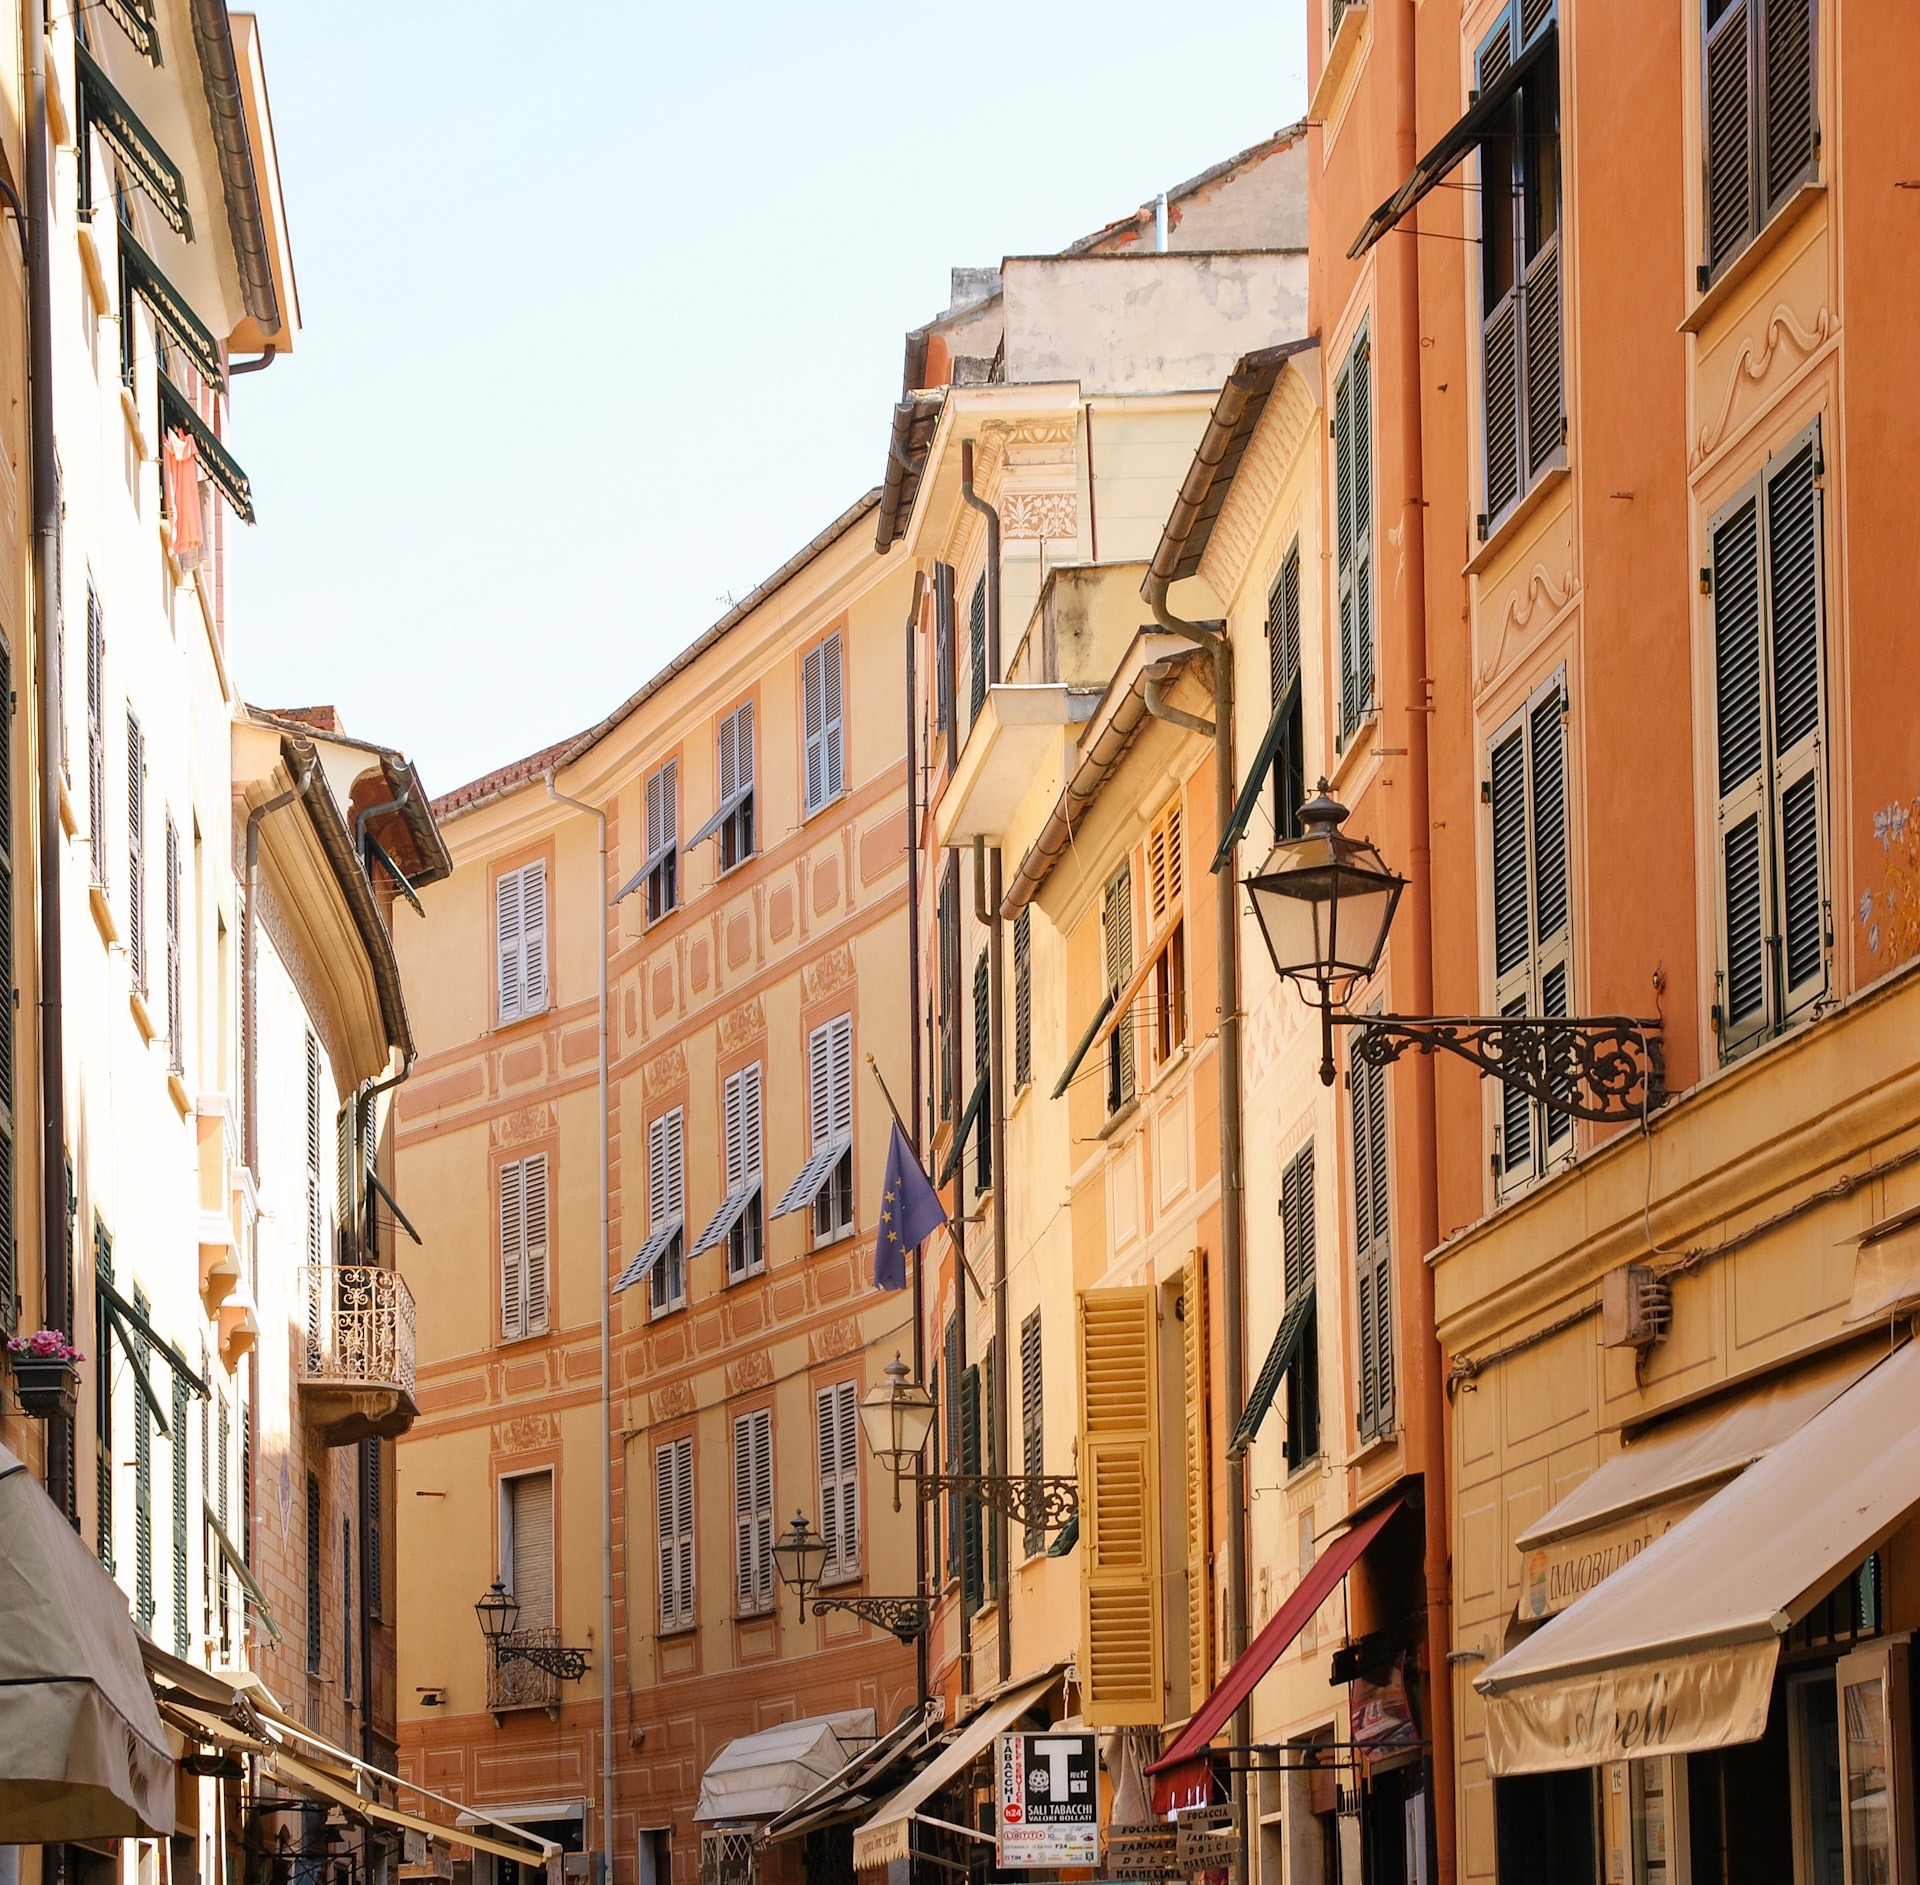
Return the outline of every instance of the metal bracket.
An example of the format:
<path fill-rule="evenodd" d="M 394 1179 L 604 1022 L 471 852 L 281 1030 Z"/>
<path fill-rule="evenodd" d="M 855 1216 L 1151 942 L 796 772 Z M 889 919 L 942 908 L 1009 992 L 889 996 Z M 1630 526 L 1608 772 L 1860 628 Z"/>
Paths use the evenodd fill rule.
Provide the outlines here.
<path fill-rule="evenodd" d="M 1361 1030 L 1353 1043 L 1355 1056 L 1369 1066 L 1386 1067 L 1411 1049 L 1428 1055 L 1440 1049 L 1471 1062 L 1485 1075 L 1522 1090 L 1546 1109 L 1561 1116 L 1606 1124 L 1637 1123 L 1666 1101 L 1660 1022 L 1626 1017 L 1449 1016 L 1437 1017 L 1334 1013 L 1333 1022 Z"/>
<path fill-rule="evenodd" d="M 816 1617 L 835 1611 L 850 1613 L 889 1632 L 903 1643 L 910 1643 L 925 1633 L 930 1624 L 932 1600 L 925 1596 L 872 1596 L 828 1597 L 815 1595 L 812 1600 L 813 1613 Z"/>
<path fill-rule="evenodd" d="M 496 1666 L 503 1666 L 512 1661 L 523 1661 L 561 1681 L 581 1681 L 588 1669 L 588 1652 L 583 1649 L 558 1646 L 503 1644 L 495 1645 Z"/>
<path fill-rule="evenodd" d="M 955 1493 L 999 1513 L 1020 1526 L 1038 1530 L 1061 1530 L 1077 1516 L 1079 1483 L 1073 1475 L 982 1475 L 917 1474 L 920 1501 L 928 1503 L 944 1493 Z"/>

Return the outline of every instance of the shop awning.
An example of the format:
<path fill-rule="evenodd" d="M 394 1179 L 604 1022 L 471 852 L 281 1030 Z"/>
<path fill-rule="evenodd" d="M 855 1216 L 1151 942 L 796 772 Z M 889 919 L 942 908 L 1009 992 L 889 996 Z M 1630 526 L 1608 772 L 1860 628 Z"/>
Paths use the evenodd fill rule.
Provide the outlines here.
<path fill-rule="evenodd" d="M 705 1770 L 693 1818 L 698 1822 L 765 1820 L 786 1810 L 845 1765 L 849 1755 L 875 1740 L 875 1716 L 871 1707 L 798 1720 L 729 1741 Z"/>
<path fill-rule="evenodd" d="M 1348 252 L 1350 259 L 1362 256 L 1480 143 L 1511 106 L 1524 81 L 1542 65 L 1557 59 L 1557 27 L 1550 25 L 1500 77 L 1479 94 L 1466 112 L 1419 161 L 1397 190 L 1371 214 Z"/>
<path fill-rule="evenodd" d="M 1276 1612 L 1167 1748 L 1145 1771 L 1154 1779 L 1155 1811 L 1164 1811 L 1188 1791 L 1189 1770 L 1207 1762 L 1209 1746 L 1278 1658 L 1291 1645 L 1370 1544 L 1402 1506 L 1397 1498 L 1329 1544 Z"/>
<path fill-rule="evenodd" d="M 910 1713 L 871 1745 L 853 1754 L 839 1771 L 768 1822 L 758 1833 L 762 1846 L 801 1836 L 817 1828 L 850 1819 L 873 1804 L 874 1795 L 884 1788 L 890 1772 L 917 1753 L 941 1731 L 941 1712 L 937 1702 L 918 1713 Z"/>
<path fill-rule="evenodd" d="M 1764 1733 L 1782 1634 L 1920 1507 L 1920 1345 L 1909 1344 L 1883 1361 L 1684 1520 L 1486 1670 L 1474 1685 L 1485 1698 L 1487 1760 L 1494 1775 L 1582 1768 L 1624 1758 L 1688 1752 L 1752 1741 Z"/>
<path fill-rule="evenodd" d="M 125 1596 L 18 1457 L 0 1444 L 0 1714 L 0 1844 L 44 1844 L 71 1840 L 170 1835 L 174 1829 L 174 1750 L 148 1685 Z"/>
<path fill-rule="evenodd" d="M 1056 1669 L 1014 1686 L 978 1710 L 931 1763 L 888 1800 L 875 1816 L 855 1830 L 853 1858 L 856 1870 L 882 1866 L 911 1856 L 911 1827 L 921 1808 L 985 1752 L 999 1734 L 1011 1728 L 1058 1678 Z"/>

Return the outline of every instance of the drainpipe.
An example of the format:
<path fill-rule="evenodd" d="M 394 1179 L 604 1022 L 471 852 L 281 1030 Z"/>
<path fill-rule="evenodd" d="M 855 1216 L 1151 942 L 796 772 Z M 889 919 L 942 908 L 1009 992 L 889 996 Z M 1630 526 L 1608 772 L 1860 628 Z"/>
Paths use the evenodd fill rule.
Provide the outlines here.
<path fill-rule="evenodd" d="M 1006 1286 L 1007 1270 L 1006 1198 L 1010 1180 L 1006 1165 L 1004 1049 L 1004 922 L 1000 912 L 1002 859 L 998 845 L 987 851 L 982 838 L 974 839 L 974 916 L 987 928 L 989 973 L 989 1142 L 993 1173 L 992 1201 L 994 1369 L 990 1416 L 990 1470 L 1004 1476 L 1010 1472 L 1010 1356 Z M 961 447 L 961 497 L 986 520 L 986 661 L 988 687 L 1001 682 L 1001 528 L 997 508 L 978 494 L 973 481 L 973 443 L 967 440 Z M 995 1584 L 999 1682 L 1010 1680 L 1012 1663 L 1010 1591 L 1011 1529 L 1006 1512 L 995 1508 L 992 1518 L 998 1542 Z"/>
<path fill-rule="evenodd" d="M 925 570 L 916 567 L 904 634 L 906 688 L 905 762 L 907 831 L 907 973 L 909 1024 L 911 1137 L 916 1163 L 924 1165 L 922 1145 L 923 1073 L 920 1020 L 919 897 L 919 831 L 917 801 L 917 649 L 920 618 L 927 585 Z M 926 1381 L 924 1330 L 925 1296 L 923 1274 L 925 1247 L 915 1254 L 912 1278 L 913 1378 L 918 1384 Z M 927 1529 L 925 1506 L 915 1497 L 915 1592 L 928 1590 Z M 915 1639 L 917 1698 L 923 1713 L 928 1699 L 930 1671 L 928 1631 L 923 1629 Z"/>
<path fill-rule="evenodd" d="M 600 1406 L 602 1433 L 600 1446 L 602 1526 L 602 1766 L 599 1834 L 604 1863 L 611 1870 L 613 1849 L 612 1826 L 614 1800 L 613 1737 L 613 1621 L 612 1426 L 610 1367 L 611 1285 L 608 1074 L 609 1062 L 607 906 L 608 866 L 607 823 L 603 810 L 557 790 L 553 768 L 543 775 L 549 799 L 592 817 L 597 825 L 600 909 L 597 915 L 600 939 L 597 1020 L 598 1051 L 599 1161 Z"/>
<path fill-rule="evenodd" d="M 1224 1398 L 1229 1414 L 1235 1416 L 1245 1401 L 1242 1110 L 1236 845 L 1230 847 L 1216 879 L 1216 947 L 1219 994 L 1218 1058 L 1220 1158 L 1221 1276 L 1224 1301 Z M 1168 577 L 1150 576 L 1143 593 L 1159 626 L 1196 644 L 1213 658 L 1214 714 L 1212 725 L 1186 714 L 1175 722 L 1210 734 L 1214 743 L 1215 832 L 1224 834 L 1231 824 L 1236 788 L 1233 753 L 1233 684 L 1231 655 L 1222 624 L 1194 624 L 1172 614 L 1167 602 Z M 1231 1455 L 1227 1458 L 1228 1663 L 1236 1662 L 1247 1647 L 1248 1588 L 1245 1462 Z M 1250 1877 L 1250 1823 L 1244 1762 L 1234 1768 L 1233 1790 L 1242 1877 Z M 1243 1702 L 1234 1717 L 1234 1744 L 1243 1750 L 1251 1743 L 1251 1703 Z M 1179 712 L 1159 702 L 1159 679 L 1148 677 L 1148 708 L 1165 719 Z"/>
<path fill-rule="evenodd" d="M 1408 894 L 1412 907 L 1406 948 L 1400 952 L 1413 1013 L 1434 1012 L 1432 934 L 1427 621 L 1426 617 L 1419 237 L 1417 207 L 1400 224 L 1396 289 L 1398 396 L 1403 416 L 1401 449 L 1403 559 L 1406 599 L 1406 710 Z M 1424 1567 L 1431 1722 L 1428 1785 L 1437 1885 L 1454 1885 L 1457 1863 L 1454 1776 L 1453 1668 L 1447 1509 L 1445 1368 L 1436 1333 L 1433 1269 L 1423 1258 L 1407 1266 L 1418 1334 L 1409 1345 L 1408 1389 L 1422 1419 L 1417 1464 L 1423 1483 Z M 1424 1254 L 1439 1243 L 1435 1133 L 1436 1101 L 1433 1057 L 1419 1054 L 1403 1065 L 1413 1091 L 1412 1177 L 1417 1217 L 1412 1248 Z M 1417 0 L 1404 0 L 1396 81 L 1396 174 L 1409 174 L 1417 161 Z"/>
<path fill-rule="evenodd" d="M 47 110 L 45 33 L 38 4 L 26 9 L 28 116 L 25 144 L 31 483 L 33 514 L 34 617 L 39 705 L 38 743 L 39 1015 L 41 1153 L 42 1320 L 68 1334 L 73 1332 L 66 1177 L 61 864 L 64 846 L 59 811 L 60 700 L 57 575 L 60 495 L 54 433 L 50 261 L 50 139 Z M 50 1422 L 45 1479 L 65 1510 L 73 1460 L 74 1436 L 70 1420 Z"/>

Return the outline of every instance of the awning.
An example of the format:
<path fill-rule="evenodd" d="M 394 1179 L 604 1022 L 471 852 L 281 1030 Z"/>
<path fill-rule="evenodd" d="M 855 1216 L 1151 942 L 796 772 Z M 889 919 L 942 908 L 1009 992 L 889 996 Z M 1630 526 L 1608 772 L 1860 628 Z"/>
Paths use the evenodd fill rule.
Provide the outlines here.
<path fill-rule="evenodd" d="M 875 1711 L 865 1708 L 800 1719 L 729 1741 L 704 1771 L 693 1817 L 696 1822 L 731 1822 L 765 1820 L 788 1809 L 845 1765 L 849 1754 L 875 1741 Z"/>
<path fill-rule="evenodd" d="M 1253 1441 L 1277 1393 L 1281 1381 L 1297 1357 L 1315 1299 L 1314 1281 L 1309 1277 L 1306 1287 L 1287 1302 L 1280 1326 L 1238 1422 L 1228 1448 L 1229 1458 L 1242 1458 Z"/>
<path fill-rule="evenodd" d="M 188 302 L 137 241 L 124 220 L 118 226 L 119 251 L 127 287 L 144 302 L 159 325 L 192 362 L 198 372 L 214 387 L 224 390 L 225 382 L 216 338 L 193 311 Z"/>
<path fill-rule="evenodd" d="M 1118 988 L 1110 988 L 1075 1047 L 1050 1093 L 1050 1098 L 1057 1100 L 1064 1096 L 1092 1047 L 1094 1037 L 1102 1028 L 1117 1004 Z"/>
<path fill-rule="evenodd" d="M 682 1218 L 674 1216 L 653 1229 L 633 1259 L 615 1282 L 615 1294 L 624 1291 L 647 1279 L 667 1250 L 675 1236 L 681 1233 L 684 1227 Z"/>
<path fill-rule="evenodd" d="M 1019 1683 L 980 1708 L 955 1734 L 940 1754 L 905 1786 L 889 1798 L 877 1815 L 855 1830 L 853 1858 L 856 1871 L 906 1860 L 911 1856 L 911 1827 L 922 1806 L 948 1785 L 1037 1702 L 1058 1677 L 1058 1670 L 1050 1669 L 1044 1674 Z"/>
<path fill-rule="evenodd" d="M 979 1115 L 986 1102 L 989 1090 L 989 1069 L 982 1069 L 951 1136 L 949 1150 L 935 1184 L 943 1185 L 949 1182 L 964 1156 L 968 1141 L 978 1121 Z"/>
<path fill-rule="evenodd" d="M 192 226 L 183 174 L 85 47 L 76 42 L 74 52 L 81 121 L 79 136 L 83 146 L 88 129 L 95 131 L 150 198 L 173 233 L 192 241 Z"/>
<path fill-rule="evenodd" d="M 1493 1664 L 1474 1684 L 1485 1698 L 1487 1759 L 1494 1775 L 1581 1768 L 1630 1757 L 1679 1753 L 1749 1742 L 1764 1733 L 1781 1636 L 1920 1506 L 1920 1346 L 1909 1342 L 1618 1571 Z"/>
<path fill-rule="evenodd" d="M 729 1192 L 714 1215 L 691 1248 L 689 1255 L 698 1256 L 724 1240 L 762 1188 L 761 1175 L 756 1172 L 746 1181 Z"/>
<path fill-rule="evenodd" d="M 218 1548 L 240 1585 L 246 1600 L 253 1608 L 263 1626 L 276 1642 L 284 1640 L 263 1590 L 253 1575 L 242 1554 L 225 1530 L 210 1511 L 205 1513 L 205 1522 Z"/>
<path fill-rule="evenodd" d="M 1858 1347 L 1786 1376 L 1740 1398 L 1676 1418 L 1628 1444 L 1514 1540 L 1527 1559 L 1519 1615 L 1537 1621 L 1567 1608 L 1831 1403 L 1884 1354 L 1884 1348 L 1864 1353 Z"/>
<path fill-rule="evenodd" d="M 851 1145 L 850 1137 L 840 1136 L 829 1139 L 816 1147 L 803 1167 L 786 1189 L 770 1215 L 777 1218 L 811 1204 Z"/>
<path fill-rule="evenodd" d="M 0 1676 L 0 1844 L 37 1844 L 86 1839 L 170 1835 L 174 1829 L 174 1752 L 150 1691 L 125 1596 L 18 1457 L 0 1444 Z"/>
<path fill-rule="evenodd" d="M 249 478 L 213 431 L 195 411 L 186 397 L 164 374 L 156 374 L 163 430 L 181 429 L 187 432 L 197 447 L 202 470 L 243 523 L 253 524 L 256 520 Z"/>
<path fill-rule="evenodd" d="M 1467 111 L 1417 163 L 1405 182 L 1369 216 L 1348 252 L 1350 260 L 1362 256 L 1483 140 L 1502 113 L 1510 109 L 1514 97 L 1528 77 L 1542 65 L 1557 59 L 1557 26 L 1550 24 L 1501 77 L 1479 94 Z"/>
<path fill-rule="evenodd" d="M 1303 1630 L 1373 1540 L 1402 1507 L 1396 1499 L 1336 1539 L 1323 1551 L 1282 1605 L 1190 1719 L 1165 1752 L 1147 1766 L 1146 1772 L 1155 1778 L 1155 1811 L 1164 1811 L 1162 1797 L 1182 1790 L 1182 1769 L 1207 1761 L 1210 1744 L 1276 1661 Z"/>
<path fill-rule="evenodd" d="M 891 1769 L 913 1756 L 940 1733 L 942 1722 L 940 1705 L 934 1702 L 919 1712 L 911 1713 L 869 1746 L 855 1753 L 835 1775 L 810 1791 L 760 1829 L 759 1844 L 766 1845 L 801 1836 L 821 1826 L 839 1823 L 869 1808 Z"/>
<path fill-rule="evenodd" d="M 1215 874 L 1223 868 L 1233 847 L 1243 835 L 1268 782 L 1269 775 L 1294 712 L 1301 703 L 1301 683 L 1297 673 L 1274 708 L 1267 728 L 1246 774 L 1227 826 L 1212 860 L 1211 869 Z"/>

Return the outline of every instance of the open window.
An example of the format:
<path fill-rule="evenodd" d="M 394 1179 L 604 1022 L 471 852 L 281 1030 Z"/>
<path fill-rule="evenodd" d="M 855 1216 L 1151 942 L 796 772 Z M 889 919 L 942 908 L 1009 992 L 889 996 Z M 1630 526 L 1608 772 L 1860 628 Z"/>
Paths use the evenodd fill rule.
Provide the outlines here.
<path fill-rule="evenodd" d="M 686 842 L 689 851 L 713 837 L 719 840 L 719 871 L 726 872 L 753 855 L 755 843 L 755 742 L 753 702 L 745 701 L 720 721 L 717 734 L 716 771 L 718 786 L 716 807 L 712 815 Z"/>

